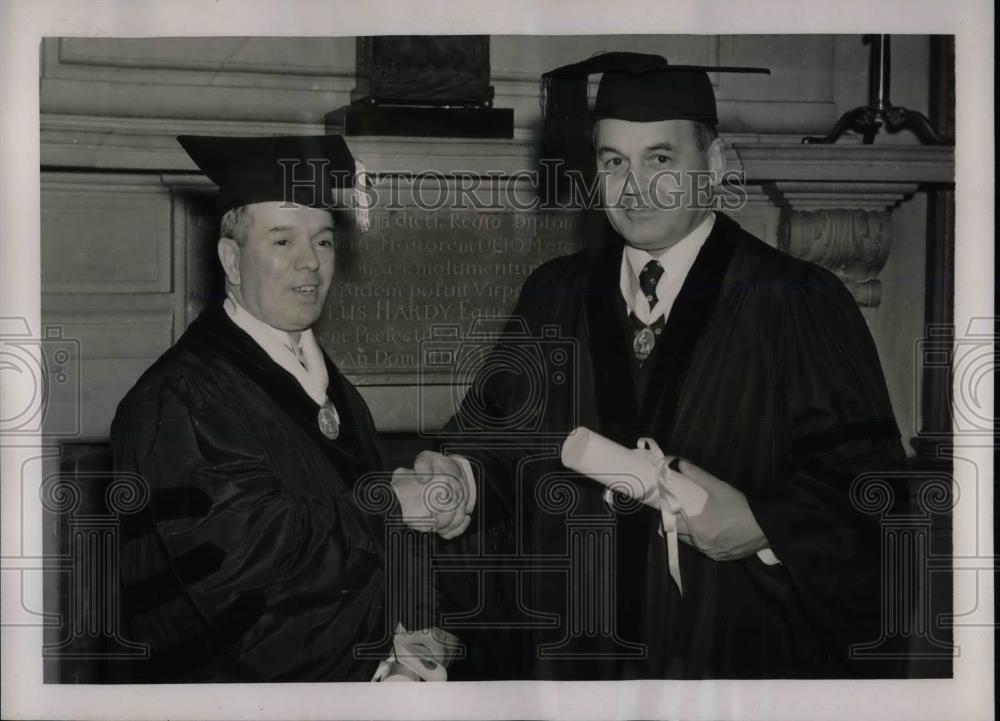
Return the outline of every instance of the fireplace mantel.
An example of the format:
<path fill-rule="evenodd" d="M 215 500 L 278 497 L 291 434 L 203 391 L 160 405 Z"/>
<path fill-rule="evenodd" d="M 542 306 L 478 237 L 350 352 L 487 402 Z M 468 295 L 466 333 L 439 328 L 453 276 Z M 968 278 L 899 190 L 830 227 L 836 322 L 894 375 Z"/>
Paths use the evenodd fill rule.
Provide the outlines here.
<path fill-rule="evenodd" d="M 729 168 L 742 172 L 748 184 L 761 184 L 771 181 L 784 182 L 946 184 L 954 182 L 954 149 L 950 146 L 926 146 L 900 143 L 865 145 L 847 139 L 835 145 L 803 145 L 797 135 L 724 134 Z M 183 120 L 160 120 L 43 114 L 41 120 L 41 161 L 44 168 L 61 168 L 161 172 L 197 171 L 194 165 L 176 142 L 177 134 L 322 134 L 322 125 L 286 123 L 251 123 Z M 483 173 L 490 171 L 509 174 L 534 168 L 536 138 L 526 133 L 509 140 L 493 140 L 349 137 L 350 148 L 363 159 L 369 169 L 378 172 L 438 171 L 446 175 L 457 171 Z"/>

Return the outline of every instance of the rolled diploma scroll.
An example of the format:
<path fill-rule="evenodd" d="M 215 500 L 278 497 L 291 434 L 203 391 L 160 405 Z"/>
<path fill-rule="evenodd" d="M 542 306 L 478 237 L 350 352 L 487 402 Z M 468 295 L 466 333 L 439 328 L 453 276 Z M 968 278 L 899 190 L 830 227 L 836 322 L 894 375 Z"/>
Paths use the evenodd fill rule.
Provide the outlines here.
<path fill-rule="evenodd" d="M 628 449 L 584 427 L 578 427 L 565 439 L 561 453 L 561 460 L 566 467 L 599 482 L 606 487 L 641 500 L 647 505 L 660 510 L 668 540 L 668 558 L 672 575 L 680 588 L 679 560 L 676 555 L 676 520 L 674 515 L 679 511 L 690 517 L 699 515 L 704 509 L 708 494 L 702 487 L 681 473 L 668 467 L 661 451 L 650 441 L 646 441 L 650 448 Z M 780 561 L 769 547 L 757 552 L 757 556 L 765 565 L 778 565 Z M 658 488 L 661 481 L 670 497 L 663 500 Z"/>
<path fill-rule="evenodd" d="M 629 449 L 584 427 L 578 427 L 567 437 L 562 446 L 561 459 L 566 467 L 589 477 L 607 487 L 639 500 L 652 507 L 661 510 L 659 486 L 663 457 L 654 451 L 640 448 Z M 702 487 L 679 472 L 666 468 L 666 487 L 686 516 L 697 516 L 703 511 L 708 495 Z"/>
<path fill-rule="evenodd" d="M 707 501 L 707 492 L 697 484 L 670 468 L 661 451 L 651 439 L 640 439 L 638 449 L 628 449 L 584 427 L 578 427 L 567 438 L 562 447 L 561 460 L 566 467 L 591 478 L 612 490 L 624 493 L 658 509 L 661 515 L 662 531 L 666 539 L 668 567 L 671 576 L 683 596 L 683 588 L 679 562 L 677 515 L 682 512 L 690 516 L 700 515 Z"/>

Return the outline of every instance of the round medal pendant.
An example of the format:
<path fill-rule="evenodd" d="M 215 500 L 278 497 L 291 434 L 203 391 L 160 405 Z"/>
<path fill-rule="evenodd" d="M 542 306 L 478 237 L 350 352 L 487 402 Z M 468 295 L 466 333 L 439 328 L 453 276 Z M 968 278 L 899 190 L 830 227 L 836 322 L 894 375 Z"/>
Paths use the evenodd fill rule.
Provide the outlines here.
<path fill-rule="evenodd" d="M 633 349 L 637 359 L 641 361 L 646 359 L 651 352 L 655 344 L 655 336 L 653 332 L 650 328 L 646 327 L 635 332 L 633 343 Z"/>
<path fill-rule="evenodd" d="M 319 409 L 317 418 L 319 428 L 323 435 L 332 440 L 339 436 L 340 424 L 335 410 L 332 404 L 328 401 Z"/>

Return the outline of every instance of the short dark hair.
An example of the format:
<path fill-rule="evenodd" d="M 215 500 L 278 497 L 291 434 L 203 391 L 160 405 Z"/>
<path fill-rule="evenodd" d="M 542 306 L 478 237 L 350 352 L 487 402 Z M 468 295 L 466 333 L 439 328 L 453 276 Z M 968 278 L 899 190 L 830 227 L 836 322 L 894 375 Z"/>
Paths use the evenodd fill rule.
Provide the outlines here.
<path fill-rule="evenodd" d="M 700 121 L 692 121 L 694 127 L 696 143 L 697 148 L 701 151 L 706 151 L 712 143 L 719 137 L 716 129 L 713 125 Z M 591 138 L 592 144 L 596 144 L 597 132 L 597 121 L 592 124 L 591 131 Z"/>
<path fill-rule="evenodd" d="M 220 222 L 220 237 L 226 237 L 231 238 L 236 241 L 239 246 L 245 245 L 247 241 L 252 220 L 249 206 L 243 205 L 231 209 L 224 213 Z"/>
<path fill-rule="evenodd" d="M 699 150 L 706 151 L 712 143 L 718 138 L 718 134 L 714 126 L 698 121 L 694 121 L 694 126 L 696 137 L 696 143 Z"/>

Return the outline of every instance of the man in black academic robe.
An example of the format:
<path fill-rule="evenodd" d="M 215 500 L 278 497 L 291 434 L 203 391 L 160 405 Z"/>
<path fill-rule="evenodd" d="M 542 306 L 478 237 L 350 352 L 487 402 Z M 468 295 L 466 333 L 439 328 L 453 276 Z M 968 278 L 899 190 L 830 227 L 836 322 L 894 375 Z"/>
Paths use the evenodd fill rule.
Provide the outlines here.
<path fill-rule="evenodd" d="M 448 430 L 463 437 L 445 450 L 469 460 L 479 495 L 470 532 L 444 548 L 470 559 L 473 569 L 446 589 L 456 607 L 490 616 L 496 627 L 466 637 L 473 649 L 492 643 L 496 652 L 480 656 L 468 675 L 568 679 L 837 677 L 883 673 L 851 657 L 850 645 L 879 640 L 880 551 L 877 521 L 858 510 L 854 478 L 898 463 L 903 454 L 876 349 L 853 298 L 834 274 L 765 245 L 719 211 L 662 325 L 654 326 L 655 346 L 644 362 L 637 359 L 638 328 L 626 307 L 621 284 L 625 233 L 650 248 L 662 216 L 617 217 L 609 210 L 610 223 L 597 247 L 542 264 L 525 283 L 514 311 L 519 325 L 510 326 Z M 615 140 L 596 132 L 597 155 L 613 175 L 626 162 L 645 180 L 646 166 L 675 167 L 698 146 L 697 135 L 715 120 L 714 96 L 704 71 L 673 75 L 656 62 L 650 73 L 605 70 L 597 98 L 597 117 L 619 125 Z M 604 499 L 604 487 L 563 467 L 556 442 L 580 424 L 632 449 L 641 437 L 651 438 L 691 476 L 702 477 L 710 498 L 702 517 L 688 519 L 679 554 L 684 596 L 671 578 L 659 512 L 642 504 Z M 503 372 L 504 364 L 527 340 L 557 337 L 573 341 L 573 358 L 543 351 L 533 372 Z M 521 573 L 484 571 L 480 554 L 504 555 Z M 663 128 L 669 139 L 630 149 L 631 137 Z M 614 550 L 596 533 L 589 552 L 580 528 L 611 528 Z M 730 524 L 717 524 L 720 499 L 734 509 Z M 722 166 L 718 140 L 710 141 L 707 161 Z M 705 210 L 691 209 L 690 228 L 710 221 Z M 764 563 L 763 550 L 770 550 L 780 563 Z M 528 421 L 522 410 L 538 409 Z"/>
<path fill-rule="evenodd" d="M 186 150 L 220 187 L 220 260 L 226 275 L 227 303 L 206 308 L 177 341 L 140 379 L 119 405 L 111 430 L 116 472 L 140 477 L 150 494 L 143 508 L 123 522 L 120 559 L 121 604 L 128 639 L 149 645 L 149 657 L 133 667 L 132 681 L 370 681 L 376 673 L 424 679 L 413 660 L 426 657 L 437 670 L 447 659 L 445 640 L 422 633 L 434 623 L 432 592 L 415 598 L 410 588 L 419 567 L 403 542 L 391 562 L 386 556 L 386 515 L 399 510 L 388 480 L 373 420 L 364 400 L 317 345 L 312 331 L 332 281 L 335 257 L 331 183 L 337 176 L 318 173 L 289 187 L 279 160 L 320 161 L 353 175 L 354 161 L 339 135 L 307 138 L 181 138 Z M 403 665 L 382 664 L 392 654 Z"/>
<path fill-rule="evenodd" d="M 373 423 L 362 397 L 328 360 L 329 396 L 340 414 L 341 428 L 337 439 L 325 438 L 316 424 L 317 404 L 250 337 L 232 323 L 221 306 L 211 306 L 196 319 L 173 348 L 148 371 L 120 405 L 112 429 L 116 470 L 140 473 L 152 491 L 146 512 L 126 525 L 122 551 L 123 605 L 132 637 L 151 644 L 151 658 L 139 668 L 139 678 L 154 680 L 370 680 L 392 634 L 384 616 L 385 593 L 383 532 L 378 516 L 357 506 L 353 487 L 358 478 L 385 470 Z M 354 647 L 372 643 L 369 658 L 355 658 Z"/>
<path fill-rule="evenodd" d="M 644 396 L 638 400 L 618 271 L 623 242 L 610 231 L 607 244 L 596 254 L 582 253 L 545 263 L 526 282 L 515 312 L 538 338 L 546 324 L 579 341 L 576 377 L 548 387 L 538 423 L 546 433 L 568 433 L 580 424 L 631 448 L 639 437 L 652 437 L 664 451 L 682 457 L 742 490 L 781 565 L 767 566 L 755 554 L 738 561 L 715 562 L 688 545 L 680 545 L 684 597 L 670 579 L 664 540 L 658 533 L 659 514 L 643 505 L 617 515 L 617 629 L 623 640 L 645 643 L 649 656 L 629 661 L 627 648 L 603 637 L 571 639 L 570 648 L 580 655 L 606 654 L 607 659 L 538 659 L 538 645 L 560 641 L 566 625 L 514 635 L 527 645 L 519 675 L 564 678 L 608 678 L 623 675 L 732 678 L 848 675 L 848 643 L 878 640 L 879 537 L 877 528 L 851 504 L 850 486 L 856 476 L 898 460 L 902 452 L 876 352 L 853 298 L 831 273 L 771 248 L 719 213 L 715 225 L 687 279 L 660 339 Z M 522 439 L 517 454 L 480 436 L 475 443 L 453 447 L 482 464 L 481 506 L 510 519 L 502 532 L 485 530 L 478 542 L 502 537 L 511 545 L 519 527 L 531 555 L 566 556 L 570 519 L 616 517 L 604 501 L 602 486 L 566 470 L 544 443 L 534 444 Z M 455 423 L 470 429 L 487 407 L 492 418 L 508 418 L 538 395 L 527 374 L 495 373 L 478 386 L 476 414 L 460 414 Z M 560 570 L 527 573 L 526 609 L 571 619 L 566 573 Z M 543 498 L 571 482 L 576 506 L 563 512 Z M 547 363 L 534 377 L 550 377 L 561 368 Z M 487 550 L 498 552 L 512 547 L 495 539 Z"/>

